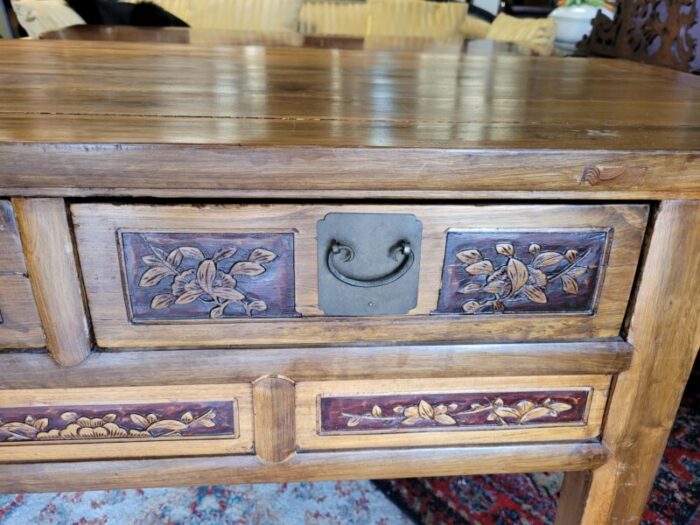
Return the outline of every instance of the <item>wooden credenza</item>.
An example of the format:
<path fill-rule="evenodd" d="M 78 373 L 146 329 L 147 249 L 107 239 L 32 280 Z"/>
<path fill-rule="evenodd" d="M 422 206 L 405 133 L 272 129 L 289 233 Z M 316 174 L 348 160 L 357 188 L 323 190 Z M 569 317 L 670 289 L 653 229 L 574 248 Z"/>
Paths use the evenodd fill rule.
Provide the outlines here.
<path fill-rule="evenodd" d="M 387 51 L 57 42 L 7 42 L 0 47 L 0 490 L 12 492 L 247 482 L 367 478 L 566 470 L 559 523 L 628 523 L 639 519 L 700 340 L 700 78 L 621 61 Z"/>

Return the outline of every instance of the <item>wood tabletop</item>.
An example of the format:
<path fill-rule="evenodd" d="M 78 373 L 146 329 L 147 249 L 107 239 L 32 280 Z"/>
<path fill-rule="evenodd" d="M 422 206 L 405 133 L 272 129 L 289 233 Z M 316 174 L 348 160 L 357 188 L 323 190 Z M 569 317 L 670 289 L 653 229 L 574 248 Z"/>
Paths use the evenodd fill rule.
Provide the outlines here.
<path fill-rule="evenodd" d="M 437 52 L 62 41 L 9 41 L 0 43 L 0 186 L 25 194 L 115 194 L 229 196 L 274 194 L 313 196 L 489 197 L 496 191 L 532 197 L 563 196 L 610 198 L 633 195 L 639 198 L 700 197 L 700 77 L 624 61 Z"/>

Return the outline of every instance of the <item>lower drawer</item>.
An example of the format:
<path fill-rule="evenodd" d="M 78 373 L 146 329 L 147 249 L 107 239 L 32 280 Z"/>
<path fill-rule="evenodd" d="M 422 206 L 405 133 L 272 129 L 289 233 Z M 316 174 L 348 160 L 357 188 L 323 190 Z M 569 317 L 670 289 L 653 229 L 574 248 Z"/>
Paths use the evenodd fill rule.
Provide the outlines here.
<path fill-rule="evenodd" d="M 23 390 L 3 391 L 0 400 L 0 462 L 45 461 L 57 460 L 158 457 L 248 453 L 253 447 L 252 387 L 247 384 L 230 385 L 106 388 Z"/>
<path fill-rule="evenodd" d="M 610 385 L 610 376 L 558 376 L 552 377 L 473 378 L 311 382 L 298 383 L 296 389 L 296 414 L 297 444 L 300 449 L 307 450 L 459 445 L 513 442 L 537 442 L 591 439 L 599 435 L 602 419 Z"/>

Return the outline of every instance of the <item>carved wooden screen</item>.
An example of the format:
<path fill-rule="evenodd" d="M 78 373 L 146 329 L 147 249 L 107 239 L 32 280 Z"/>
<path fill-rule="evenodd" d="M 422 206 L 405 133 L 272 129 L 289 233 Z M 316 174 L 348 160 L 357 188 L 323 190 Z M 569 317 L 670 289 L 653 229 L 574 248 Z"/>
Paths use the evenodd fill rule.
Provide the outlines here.
<path fill-rule="evenodd" d="M 599 12 L 593 22 L 593 27 L 590 35 L 579 43 L 578 51 L 583 54 L 607 56 L 633 60 L 694 73 L 700 73 L 700 0 L 620 0 L 615 18 L 611 20 Z"/>

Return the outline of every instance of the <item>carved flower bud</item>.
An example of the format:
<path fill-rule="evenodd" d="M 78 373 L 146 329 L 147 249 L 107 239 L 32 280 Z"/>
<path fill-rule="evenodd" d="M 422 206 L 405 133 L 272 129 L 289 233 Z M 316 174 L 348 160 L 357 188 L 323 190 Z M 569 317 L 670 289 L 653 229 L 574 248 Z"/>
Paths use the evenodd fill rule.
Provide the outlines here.
<path fill-rule="evenodd" d="M 565 258 L 570 262 L 574 262 L 578 255 L 578 251 L 576 250 L 568 250 L 565 254 Z"/>
<path fill-rule="evenodd" d="M 534 255 L 535 256 L 539 254 L 541 250 L 541 249 L 540 245 L 534 243 L 530 245 L 528 250 L 530 254 Z"/>
<path fill-rule="evenodd" d="M 499 243 L 501 244 L 496 244 L 496 249 L 497 253 L 498 253 L 505 256 L 512 257 L 514 254 L 514 249 L 512 244 L 508 243 Z"/>
<path fill-rule="evenodd" d="M 477 312 L 480 309 L 481 305 L 476 301 L 468 301 L 462 307 L 464 312 L 469 314 Z"/>

